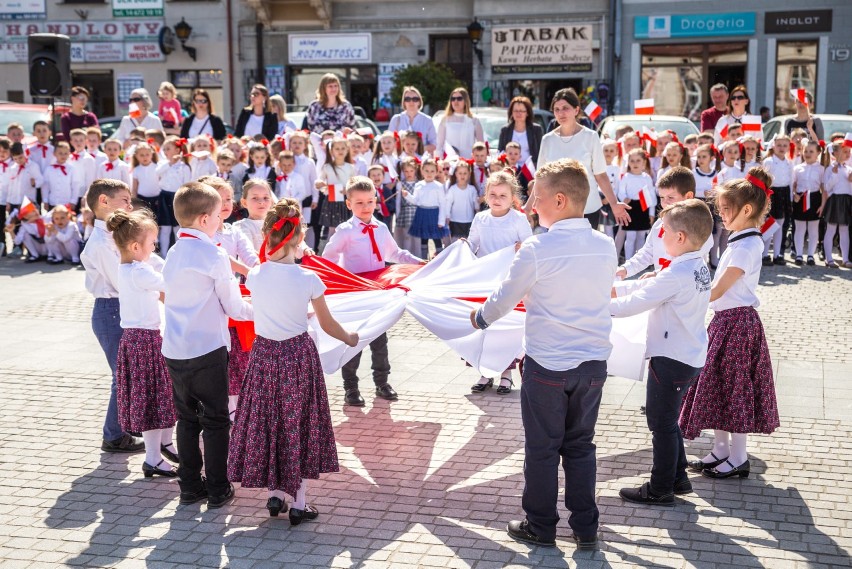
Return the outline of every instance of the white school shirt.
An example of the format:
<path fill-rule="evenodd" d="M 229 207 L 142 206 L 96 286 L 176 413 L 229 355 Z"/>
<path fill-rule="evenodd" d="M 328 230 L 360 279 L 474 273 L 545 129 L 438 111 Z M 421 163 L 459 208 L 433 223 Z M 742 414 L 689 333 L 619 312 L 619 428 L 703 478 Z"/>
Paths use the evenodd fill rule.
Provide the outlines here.
<path fill-rule="evenodd" d="M 96 164 L 96 168 L 100 166 L 108 160 L 107 155 L 103 151 L 99 150 L 92 151 L 87 149 L 87 153 L 94 158 Z"/>
<path fill-rule="evenodd" d="M 527 239 L 516 254 L 506 279 L 484 304 L 480 312 L 482 318 L 490 324 L 507 314 L 523 299 L 526 311 L 524 351 L 546 369 L 554 371 L 569 371 L 588 361 L 606 361 L 611 354 L 612 346 L 609 338 L 612 324 L 609 308 L 611 287 L 618 264 L 613 239 L 593 229 L 587 219 L 565 219 L 555 223 L 546 232 Z"/>
<path fill-rule="evenodd" d="M 258 252 L 251 241 L 244 233 L 228 223 L 224 223 L 222 229 L 216 232 L 214 239 L 230 256 L 236 258 L 250 268 L 256 266 L 259 262 Z"/>
<path fill-rule="evenodd" d="M 774 155 L 764 159 L 762 164 L 768 171 L 772 177 L 772 187 L 788 187 L 792 186 L 792 177 L 793 163 L 786 157 L 780 157 Z"/>
<path fill-rule="evenodd" d="M 84 193 L 82 180 L 75 166 L 69 162 L 61 165 L 54 164 L 47 167 L 43 173 L 42 194 L 44 201 L 51 206 L 62 204 L 76 204 L 80 196 Z"/>
<path fill-rule="evenodd" d="M 10 158 L 5 161 L 0 161 L 0 205 L 5 205 L 10 202 L 7 201 L 9 193 L 9 188 L 13 171 L 16 164 Z"/>
<path fill-rule="evenodd" d="M 36 202 L 36 190 L 42 185 L 43 177 L 39 166 L 29 160 L 22 166 L 16 163 L 10 177 L 8 196 L 8 204 L 20 205 L 25 196 L 32 202 Z"/>
<path fill-rule="evenodd" d="M 446 196 L 446 210 L 450 221 L 458 223 L 471 223 L 479 209 L 479 198 L 477 190 L 472 184 L 468 184 L 466 188 L 462 189 L 456 183 L 448 189 Z"/>
<path fill-rule="evenodd" d="M 363 155 L 358 155 L 354 160 L 355 174 L 361 176 L 367 176 L 368 164 Z"/>
<path fill-rule="evenodd" d="M 46 235 L 45 239 L 46 243 L 55 241 L 64 244 L 75 241 L 79 243 L 82 242 L 82 237 L 79 228 L 75 222 L 71 221 L 63 228 L 55 227 L 56 231 L 56 235 Z"/>
<path fill-rule="evenodd" d="M 165 283 L 165 326 L 162 353 L 168 359 L 184 360 L 199 357 L 222 347 L 230 348 L 231 342 L 227 326 L 229 316 L 236 320 L 253 320 L 253 306 L 243 300 L 238 284 L 232 272 L 227 252 L 214 244 L 207 235 L 197 230 L 181 228 L 175 245 L 169 250 L 163 272 Z"/>
<path fill-rule="evenodd" d="M 438 225 L 443 226 L 447 216 L 445 191 L 443 185 L 436 181 L 429 182 L 419 181 L 414 185 L 414 191 L 407 196 L 404 196 L 407 201 L 419 207 L 428 208 L 438 208 Z"/>
<path fill-rule="evenodd" d="M 341 202 L 340 197 L 345 195 L 345 189 L 348 182 L 355 174 L 355 168 L 352 164 L 346 163 L 335 168 L 330 164 L 323 164 L 318 173 L 318 179 L 325 181 L 330 186 L 334 186 L 334 191 L 335 201 Z M 327 188 L 329 198 L 330 202 L 332 193 L 330 188 Z"/>
<path fill-rule="evenodd" d="M 160 181 L 157 171 L 158 167 L 157 163 L 152 162 L 147 165 L 139 165 L 133 168 L 132 173 L 133 179 L 138 182 L 137 194 L 142 197 L 149 198 L 154 198 L 159 196 L 160 192 Z"/>
<path fill-rule="evenodd" d="M 284 198 L 292 198 L 301 203 L 306 198 L 312 194 L 306 184 L 303 176 L 294 169 L 291 173 L 286 175 L 280 172 L 276 171 L 276 185 L 274 189 L 276 195 L 279 199 Z"/>
<path fill-rule="evenodd" d="M 469 244 L 478 258 L 525 240 L 533 234 L 529 221 L 524 213 L 511 208 L 505 216 L 495 217 L 489 209 L 478 213 L 474 217 L 468 239 Z"/>
<path fill-rule="evenodd" d="M 112 233 L 107 230 L 105 221 L 96 219 L 92 231 L 87 240 L 80 257 L 82 263 L 85 270 L 85 288 L 96 298 L 118 298 L 118 270 L 120 263 L 120 253 L 113 240 Z M 164 261 L 158 255 L 152 254 L 146 262 L 156 269 L 161 271 Z"/>
<path fill-rule="evenodd" d="M 129 263 L 123 263 L 118 267 L 117 281 L 120 304 L 121 328 L 126 329 L 134 328 L 152 330 L 159 330 L 160 326 L 159 295 L 161 291 L 165 291 L 165 283 L 162 273 L 146 263 L 135 261 Z"/>
<path fill-rule="evenodd" d="M 179 159 L 176 163 L 170 165 L 168 161 L 158 163 L 157 172 L 159 179 L 159 186 L 162 191 L 176 193 L 179 188 L 191 180 L 191 168 Z"/>
<path fill-rule="evenodd" d="M 618 189 L 618 184 L 620 180 L 621 170 L 619 166 L 614 164 L 611 164 L 606 166 L 606 173 L 611 185 L 614 189 Z"/>
<path fill-rule="evenodd" d="M 369 231 L 365 232 L 366 224 L 354 216 L 348 220 L 338 225 L 323 251 L 322 257 L 331 261 L 350 272 L 357 274 L 385 268 L 386 262 L 397 263 L 420 264 L 423 260 L 398 246 L 386 225 L 372 217 L 369 225 L 374 225 L 373 234 L 381 256 L 381 260 L 377 258 L 373 251 Z"/>
<path fill-rule="evenodd" d="M 852 195 L 852 184 L 849 180 L 849 176 L 852 175 L 852 167 L 846 164 L 840 164 L 836 174 L 833 170 L 834 164 L 826 168 L 823 181 L 826 192 L 829 196 L 836 195 Z"/>
<path fill-rule="evenodd" d="M 43 145 L 37 142 L 35 142 L 28 147 L 29 153 L 28 159 L 36 164 L 43 173 L 47 167 L 55 162 L 54 151 L 55 150 L 53 144 L 49 142 Z"/>
<path fill-rule="evenodd" d="M 606 160 L 603 154 L 601 141 L 598 133 L 588 128 L 583 127 L 572 137 L 560 137 L 558 129 L 545 134 L 542 140 L 537 164 L 539 168 L 550 162 L 564 158 L 572 158 L 577 160 L 585 166 L 589 182 L 590 191 L 583 214 L 593 213 L 600 209 L 602 205 L 595 176 L 606 173 Z"/>
<path fill-rule="evenodd" d="M 735 164 L 734 166 L 727 166 L 724 162 L 717 178 L 717 183 L 720 184 L 733 180 L 745 178 L 745 174 L 741 168 Z"/>
<path fill-rule="evenodd" d="M 197 180 L 202 177 L 210 175 L 216 175 L 218 171 L 215 161 L 210 157 L 201 159 L 193 157 L 190 164 L 191 176 L 192 180 Z"/>
<path fill-rule="evenodd" d="M 740 278 L 718 299 L 710 303 L 710 307 L 715 311 L 719 311 L 738 307 L 749 306 L 757 308 L 760 304 L 759 300 L 756 294 L 761 268 L 763 251 L 763 242 L 759 229 L 751 228 L 729 234 L 728 246 L 721 257 L 714 278 L 714 282 L 722 277 L 728 267 L 735 267 L 744 271 L 744 275 Z M 747 233 L 749 237 L 737 238 Z"/>
<path fill-rule="evenodd" d="M 647 331 L 646 358 L 659 356 L 667 357 L 694 367 L 702 367 L 705 363 L 708 341 L 705 323 L 705 318 L 709 304 L 711 285 L 711 276 L 699 250 L 674 258 L 669 266 L 653 278 L 620 283 L 615 287 L 617 298 L 611 300 L 610 311 L 613 317 L 626 317 L 650 310 Z"/>
<path fill-rule="evenodd" d="M 657 202 L 656 193 L 653 180 L 647 173 L 643 172 L 638 175 L 627 173 L 622 177 L 618 185 L 617 197 L 620 201 L 624 201 L 628 197 L 631 201 L 631 206 L 637 215 L 643 213 L 651 217 L 655 215 L 655 210 Z M 640 204 L 640 193 L 643 188 L 647 190 L 645 193 L 648 209 L 646 212 L 642 212 Z"/>
<path fill-rule="evenodd" d="M 112 179 L 121 181 L 130 186 L 132 185 L 132 178 L 130 165 L 120 159 L 117 159 L 111 162 L 107 160 L 97 168 L 96 175 L 96 179 Z"/>
<path fill-rule="evenodd" d="M 254 248 L 259 253 L 263 240 L 262 230 L 264 221 L 263 219 L 255 220 L 249 218 L 245 218 L 235 222 L 232 226 L 235 230 L 242 232 L 247 238 Z"/>
<path fill-rule="evenodd" d="M 317 203 L 319 196 L 319 191 L 315 188 L 315 184 L 317 177 L 317 168 L 315 162 L 310 157 L 303 155 L 296 155 L 295 160 L 296 164 L 295 171 L 302 175 L 305 181 L 307 187 L 311 192 L 313 199 L 313 203 Z"/>
<path fill-rule="evenodd" d="M 793 182 L 795 186 L 795 193 L 802 194 L 806 192 L 815 192 L 819 191 L 823 178 L 826 169 L 816 161 L 812 164 L 801 163 L 793 168 Z"/>
<path fill-rule="evenodd" d="M 97 161 L 86 151 L 78 153 L 72 153 L 69 159 L 77 169 L 80 176 L 83 189 L 81 196 L 85 195 L 86 192 L 95 178 L 97 169 Z"/>
<path fill-rule="evenodd" d="M 713 180 L 717 178 L 718 174 L 713 168 L 709 173 L 701 171 L 698 167 L 693 169 L 693 175 L 696 183 L 695 198 L 705 198 L 706 194 L 713 189 L 715 184 Z"/>
<path fill-rule="evenodd" d="M 255 331 L 261 337 L 276 341 L 283 341 L 307 332 L 308 328 L 308 305 L 311 300 L 321 297 L 325 293 L 326 287 L 315 272 L 304 269 L 299 265 L 274 262 L 267 262 L 252 269 L 246 278 L 246 286 L 252 294 L 252 304 L 255 310 Z"/>
<path fill-rule="evenodd" d="M 630 259 L 626 260 L 622 266 L 627 272 L 627 278 L 640 272 L 653 263 L 655 272 L 661 272 L 663 261 L 673 261 L 666 251 L 663 242 L 663 218 L 658 218 L 653 224 L 644 244 Z M 699 251 L 702 257 L 708 254 L 713 245 L 712 232 Z"/>

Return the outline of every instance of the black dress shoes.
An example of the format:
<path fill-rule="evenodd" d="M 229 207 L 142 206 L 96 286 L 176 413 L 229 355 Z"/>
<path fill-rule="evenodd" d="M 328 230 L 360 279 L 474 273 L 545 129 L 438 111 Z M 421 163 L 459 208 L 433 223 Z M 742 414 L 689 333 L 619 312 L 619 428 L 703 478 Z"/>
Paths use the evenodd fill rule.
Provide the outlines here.
<path fill-rule="evenodd" d="M 276 497 L 270 497 L 267 502 L 266 506 L 268 510 L 271 517 L 277 517 L 281 511 L 287 512 L 287 506 L 280 498 Z"/>
<path fill-rule="evenodd" d="M 153 466 L 143 461 L 142 470 L 145 478 L 150 478 L 156 475 L 169 478 L 173 478 L 177 476 L 177 472 L 171 468 L 171 466 L 165 460 L 161 460 L 157 465 Z M 168 469 L 161 468 L 164 464 Z"/>
<path fill-rule="evenodd" d="M 670 507 L 674 506 L 674 494 L 670 493 L 661 495 L 657 495 L 651 490 L 649 482 L 645 482 L 643 485 L 637 488 L 624 488 L 620 490 L 619 494 L 622 499 L 628 502 L 643 504 L 648 505 L 653 505 Z"/>
<path fill-rule="evenodd" d="M 113 453 L 137 453 L 144 452 L 144 442 L 131 436 L 128 434 L 124 434 L 120 438 L 113 441 L 104 440 L 102 443 L 102 451 Z"/>
<path fill-rule="evenodd" d="M 518 541 L 549 547 L 555 546 L 555 540 L 545 540 L 536 535 L 529 527 L 529 522 L 526 520 L 521 521 L 513 520 L 508 523 L 507 528 L 507 532 L 509 536 Z"/>
<path fill-rule="evenodd" d="M 169 460 L 175 463 L 179 463 L 179 458 L 175 451 L 177 450 L 172 442 L 167 445 L 161 445 L 161 454 Z"/>
<path fill-rule="evenodd" d="M 713 461 L 709 462 L 704 462 L 701 460 L 692 460 L 687 463 L 690 469 L 700 472 L 704 470 L 709 468 L 713 468 L 726 461 L 728 457 L 720 458 L 716 456 L 712 451 L 710 454 L 714 459 Z"/>
<path fill-rule="evenodd" d="M 714 468 L 707 468 L 702 471 L 702 475 L 709 478 L 718 479 L 728 478 L 737 476 L 741 478 L 747 478 L 750 473 L 750 463 L 748 459 L 742 464 L 738 466 L 735 466 L 728 460 L 723 461 L 730 466 L 731 470 L 727 472 L 721 472 Z"/>
<path fill-rule="evenodd" d="M 300 524 L 304 521 L 308 521 L 315 520 L 319 514 L 318 510 L 312 506 L 306 505 L 304 510 L 292 508 L 289 511 L 289 519 L 291 526 L 296 526 Z"/>
<path fill-rule="evenodd" d="M 676 481 L 674 487 L 674 495 L 683 495 L 690 494 L 694 491 L 690 480 L 687 478 L 680 481 Z"/>
<path fill-rule="evenodd" d="M 392 387 L 388 384 L 384 384 L 376 387 L 376 396 L 386 400 L 393 401 L 398 400 L 398 395 Z"/>
<path fill-rule="evenodd" d="M 480 393 L 492 387 L 494 383 L 494 379 L 490 377 L 486 383 L 477 383 L 471 386 L 471 392 L 476 393 Z"/>
<path fill-rule="evenodd" d="M 206 481 L 202 477 L 201 488 L 195 491 L 181 491 L 179 502 L 182 505 L 188 505 L 193 504 L 208 498 L 208 492 L 206 486 Z"/>
<path fill-rule="evenodd" d="M 235 491 L 233 485 L 229 483 L 226 491 L 224 494 L 216 496 L 209 496 L 207 504 L 208 509 L 215 509 L 220 508 L 232 501 L 235 495 Z"/>
<path fill-rule="evenodd" d="M 345 404 L 350 406 L 354 406 L 361 407 L 365 405 L 365 401 L 361 395 L 358 389 L 348 389 L 345 393 Z"/>
<path fill-rule="evenodd" d="M 598 539 L 597 535 L 588 537 L 582 537 L 572 533 L 572 538 L 575 542 L 577 550 L 584 551 L 593 551 L 598 549 Z"/>

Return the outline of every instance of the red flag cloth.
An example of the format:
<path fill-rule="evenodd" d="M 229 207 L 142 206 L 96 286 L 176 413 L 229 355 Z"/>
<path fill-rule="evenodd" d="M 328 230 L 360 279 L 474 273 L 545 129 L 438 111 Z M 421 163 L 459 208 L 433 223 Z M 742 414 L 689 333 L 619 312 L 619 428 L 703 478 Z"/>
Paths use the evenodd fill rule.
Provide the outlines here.
<path fill-rule="evenodd" d="M 662 238 L 664 235 L 664 227 L 661 226 L 659 231 L 658 238 Z"/>
<path fill-rule="evenodd" d="M 44 238 L 46 231 L 45 223 L 43 219 L 39 217 L 35 222 L 36 224 L 38 233 L 40 238 Z"/>
<path fill-rule="evenodd" d="M 476 303 L 483 304 L 487 301 L 487 297 L 455 297 L 459 300 Z M 526 313 L 524 302 L 522 301 L 517 304 L 513 310 Z"/>
<path fill-rule="evenodd" d="M 54 163 L 53 168 L 62 170 L 62 174 L 67 176 L 67 172 L 65 166 L 60 164 L 55 164 Z"/>
<path fill-rule="evenodd" d="M 767 217 L 764 223 L 760 228 L 761 234 L 764 234 L 775 224 L 776 220 L 771 216 L 767 216 Z"/>
<path fill-rule="evenodd" d="M 654 98 L 649 98 L 647 99 L 640 99 L 634 101 L 634 110 L 635 114 L 640 115 L 652 115 L 654 112 Z"/>
<path fill-rule="evenodd" d="M 522 175 L 529 181 L 533 181 L 535 179 L 536 169 L 531 156 L 525 162 L 521 170 Z"/>
<path fill-rule="evenodd" d="M 645 192 L 646 192 L 645 188 L 642 188 L 639 193 L 639 198 L 640 204 L 642 211 L 648 211 L 649 207 L 648 201 L 647 201 Z"/>
<path fill-rule="evenodd" d="M 658 263 L 661 267 L 661 271 L 662 270 L 669 267 L 672 261 L 669 259 L 664 258 L 660 257 L 662 258 L 658 258 Z"/>
<path fill-rule="evenodd" d="M 380 186 L 376 188 L 378 199 L 379 197 L 379 203 L 380 211 L 382 215 L 385 219 L 389 218 L 390 214 L 387 204 L 386 199 L 383 194 L 383 188 Z"/>
<path fill-rule="evenodd" d="M 595 101 L 591 101 L 584 110 L 585 114 L 591 119 L 589 120 L 595 121 L 601 115 L 602 109 Z"/>
<path fill-rule="evenodd" d="M 330 202 L 334 202 L 338 201 L 337 197 L 338 198 L 335 185 L 333 184 L 328 184 L 327 189 L 328 187 L 328 199 Z"/>
<path fill-rule="evenodd" d="M 810 209 L 811 205 L 810 192 L 807 191 L 803 194 L 802 199 L 802 212 L 806 212 Z"/>

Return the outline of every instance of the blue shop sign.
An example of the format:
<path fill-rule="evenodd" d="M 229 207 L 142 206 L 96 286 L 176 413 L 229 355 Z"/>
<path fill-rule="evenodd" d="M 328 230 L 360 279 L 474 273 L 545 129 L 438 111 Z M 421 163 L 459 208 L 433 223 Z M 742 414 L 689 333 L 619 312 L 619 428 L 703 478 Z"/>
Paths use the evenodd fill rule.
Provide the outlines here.
<path fill-rule="evenodd" d="M 634 21 L 634 38 L 639 39 L 711 37 L 751 35 L 755 33 L 756 19 L 755 13 L 716 13 L 712 14 L 665 15 L 657 16 L 635 16 Z"/>

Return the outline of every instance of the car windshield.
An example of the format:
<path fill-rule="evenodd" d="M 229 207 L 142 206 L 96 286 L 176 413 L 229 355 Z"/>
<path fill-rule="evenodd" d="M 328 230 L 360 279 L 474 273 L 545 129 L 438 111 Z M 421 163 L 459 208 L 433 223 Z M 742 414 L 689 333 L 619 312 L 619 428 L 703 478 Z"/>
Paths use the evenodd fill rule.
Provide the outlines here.
<path fill-rule="evenodd" d="M 482 125 L 485 138 L 493 148 L 497 148 L 501 129 L 507 123 L 505 116 L 487 116 L 479 115 L 477 117 Z"/>
<path fill-rule="evenodd" d="M 614 139 L 616 130 L 622 125 L 628 125 L 637 131 L 641 131 L 643 126 L 647 128 L 652 129 L 656 132 L 671 130 L 677 134 L 679 139 L 683 140 L 688 134 L 697 134 L 698 130 L 692 123 L 676 121 L 656 120 L 644 120 L 640 119 L 630 120 L 623 120 L 617 119 L 608 121 L 601 132 L 602 136 L 607 136 Z"/>
<path fill-rule="evenodd" d="M 5 106 L 0 106 L 0 133 L 5 134 L 9 124 L 16 123 L 21 124 L 26 132 L 31 132 L 34 123 L 39 120 L 48 120 L 48 114 L 39 110 L 6 108 Z"/>

